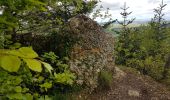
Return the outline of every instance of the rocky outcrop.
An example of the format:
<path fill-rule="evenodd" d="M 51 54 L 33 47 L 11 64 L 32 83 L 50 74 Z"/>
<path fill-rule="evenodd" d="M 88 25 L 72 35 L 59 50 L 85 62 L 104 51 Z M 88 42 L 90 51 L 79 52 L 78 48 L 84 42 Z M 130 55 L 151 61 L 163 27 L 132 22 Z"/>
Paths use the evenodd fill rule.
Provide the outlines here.
<path fill-rule="evenodd" d="M 152 79 L 151 77 L 143 75 L 139 73 L 133 69 L 127 68 L 123 68 L 115 67 L 115 72 L 113 75 L 114 79 L 110 90 L 100 89 L 95 92 L 91 94 L 80 94 L 82 95 L 81 98 L 79 97 L 76 99 L 75 100 L 112 100 L 170 100 L 170 92 L 166 86 L 159 83 Z"/>
<path fill-rule="evenodd" d="M 101 70 L 105 69 L 109 69 L 109 70 L 113 69 L 113 63 L 114 61 L 113 56 L 114 44 L 114 40 L 111 34 L 107 33 L 104 32 L 102 27 L 96 23 L 96 22 L 89 18 L 83 15 L 78 15 L 78 16 L 71 18 L 69 22 L 68 21 L 69 31 L 70 32 L 72 37 L 79 39 L 76 42 L 73 46 L 70 52 L 70 69 L 77 74 L 78 77 L 77 82 L 79 84 L 83 84 L 90 87 L 92 89 L 93 89 L 97 86 L 98 74 L 99 74 Z"/>

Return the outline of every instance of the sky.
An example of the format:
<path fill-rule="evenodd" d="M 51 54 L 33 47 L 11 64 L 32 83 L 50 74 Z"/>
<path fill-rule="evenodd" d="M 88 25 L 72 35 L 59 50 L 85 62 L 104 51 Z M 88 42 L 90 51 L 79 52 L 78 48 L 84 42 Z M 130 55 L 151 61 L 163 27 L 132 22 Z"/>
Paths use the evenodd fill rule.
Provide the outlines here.
<path fill-rule="evenodd" d="M 132 18 L 136 18 L 136 21 L 149 21 L 152 17 L 153 19 L 154 14 L 153 9 L 158 7 L 159 5 L 162 1 L 163 0 L 101 0 L 101 1 L 96 8 L 96 9 L 99 8 L 100 5 L 102 5 L 105 9 L 102 9 L 102 13 L 106 12 L 106 7 L 110 9 L 109 13 L 112 14 L 112 18 L 115 19 L 122 20 L 121 14 L 119 13 L 123 11 L 119 8 L 123 6 L 126 1 L 126 5 L 129 7 L 131 7 L 126 11 L 131 12 L 132 10 L 132 14 L 128 17 L 131 19 Z M 164 4 L 168 4 L 167 5 L 164 10 L 163 13 L 165 13 L 165 14 L 164 18 L 168 20 L 170 20 L 170 0 L 164 0 Z M 100 18 L 95 19 L 99 22 L 103 22 L 105 20 L 101 20 Z"/>

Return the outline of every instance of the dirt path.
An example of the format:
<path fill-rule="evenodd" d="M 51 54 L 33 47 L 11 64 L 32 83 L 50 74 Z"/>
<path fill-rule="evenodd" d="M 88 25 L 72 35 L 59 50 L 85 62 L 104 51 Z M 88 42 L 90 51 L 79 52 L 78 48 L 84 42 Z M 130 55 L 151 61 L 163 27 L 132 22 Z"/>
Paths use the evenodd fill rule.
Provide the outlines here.
<path fill-rule="evenodd" d="M 112 84 L 111 89 L 106 91 L 107 90 L 102 90 L 98 91 L 95 93 L 87 97 L 86 100 L 170 100 L 170 92 L 166 89 L 167 88 L 159 83 L 155 82 L 152 78 L 135 73 L 128 70 L 123 71 L 118 68 L 116 68 L 116 73 L 114 76 L 114 80 Z"/>

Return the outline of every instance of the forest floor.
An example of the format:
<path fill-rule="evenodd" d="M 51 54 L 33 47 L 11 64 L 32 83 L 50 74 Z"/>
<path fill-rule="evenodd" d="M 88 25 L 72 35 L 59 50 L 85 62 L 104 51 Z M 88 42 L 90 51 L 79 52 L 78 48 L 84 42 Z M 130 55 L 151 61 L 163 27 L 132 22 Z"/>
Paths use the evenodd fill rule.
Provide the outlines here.
<path fill-rule="evenodd" d="M 77 100 L 170 100 L 170 91 L 163 85 L 155 81 L 151 78 L 148 76 L 141 75 L 139 72 L 135 72 L 134 70 L 126 69 L 121 69 L 117 67 L 116 66 L 116 70 L 113 76 L 114 80 L 109 90 L 105 89 L 97 89 L 94 93 L 90 94 L 79 94 L 77 98 Z"/>

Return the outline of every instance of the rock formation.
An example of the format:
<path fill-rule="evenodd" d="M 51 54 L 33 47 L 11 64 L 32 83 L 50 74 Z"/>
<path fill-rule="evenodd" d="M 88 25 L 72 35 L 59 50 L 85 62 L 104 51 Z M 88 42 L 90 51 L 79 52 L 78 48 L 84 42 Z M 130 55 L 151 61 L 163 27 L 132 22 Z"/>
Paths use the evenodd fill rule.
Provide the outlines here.
<path fill-rule="evenodd" d="M 109 69 L 109 70 L 113 69 L 113 63 L 114 61 L 113 56 L 114 44 L 114 40 L 111 34 L 107 33 L 104 32 L 103 28 L 94 21 L 84 15 L 78 15 L 74 17 L 70 19 L 70 20 L 68 23 L 69 27 L 69 31 L 72 37 L 79 39 L 73 46 L 70 52 L 70 69 L 77 74 L 78 78 L 77 83 L 86 85 L 93 89 L 97 86 L 98 75 L 101 70 L 105 69 Z"/>

